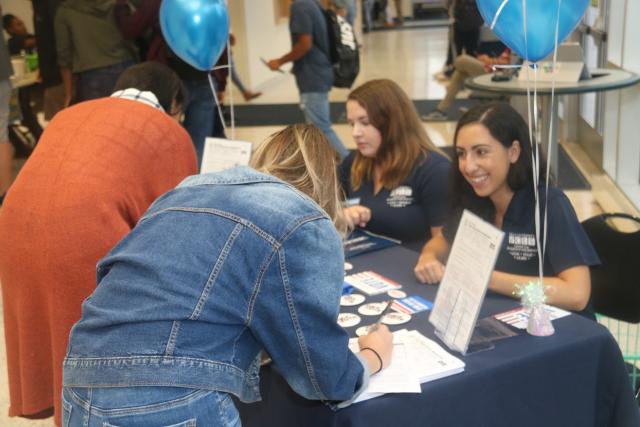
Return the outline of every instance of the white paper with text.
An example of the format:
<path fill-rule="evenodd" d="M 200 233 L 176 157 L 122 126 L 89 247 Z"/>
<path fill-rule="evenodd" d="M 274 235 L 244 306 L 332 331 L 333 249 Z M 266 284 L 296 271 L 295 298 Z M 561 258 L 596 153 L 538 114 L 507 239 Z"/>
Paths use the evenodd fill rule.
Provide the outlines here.
<path fill-rule="evenodd" d="M 437 334 L 449 348 L 465 355 L 484 297 L 501 245 L 505 233 L 470 212 L 465 210 L 462 216 L 447 262 L 444 275 L 439 287 L 429 320 L 434 326 Z"/>
<path fill-rule="evenodd" d="M 250 142 L 218 138 L 206 137 L 201 166 L 201 173 L 208 173 L 219 172 L 231 168 L 239 166 L 248 166 L 253 146 Z"/>

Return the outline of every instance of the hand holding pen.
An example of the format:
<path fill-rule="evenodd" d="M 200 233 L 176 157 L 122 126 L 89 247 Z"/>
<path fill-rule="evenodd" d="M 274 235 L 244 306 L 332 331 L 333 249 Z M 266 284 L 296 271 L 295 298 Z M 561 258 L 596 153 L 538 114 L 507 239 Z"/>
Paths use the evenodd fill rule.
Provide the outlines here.
<path fill-rule="evenodd" d="M 358 341 L 360 349 L 360 355 L 366 359 L 369 366 L 369 370 L 372 375 L 379 372 L 390 364 L 393 347 L 393 336 L 385 324 L 380 323 L 384 316 L 388 313 L 393 301 L 389 301 L 377 321 L 369 329 L 367 335 L 359 337 Z"/>

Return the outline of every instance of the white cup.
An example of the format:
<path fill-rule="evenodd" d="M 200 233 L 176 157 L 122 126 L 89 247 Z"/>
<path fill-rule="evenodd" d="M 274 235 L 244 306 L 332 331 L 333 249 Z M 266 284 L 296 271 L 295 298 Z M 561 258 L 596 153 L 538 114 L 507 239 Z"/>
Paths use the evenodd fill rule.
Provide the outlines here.
<path fill-rule="evenodd" d="M 26 66 L 25 59 L 23 58 L 12 58 L 11 61 L 14 73 L 15 78 L 20 78 L 24 76 L 26 70 Z"/>

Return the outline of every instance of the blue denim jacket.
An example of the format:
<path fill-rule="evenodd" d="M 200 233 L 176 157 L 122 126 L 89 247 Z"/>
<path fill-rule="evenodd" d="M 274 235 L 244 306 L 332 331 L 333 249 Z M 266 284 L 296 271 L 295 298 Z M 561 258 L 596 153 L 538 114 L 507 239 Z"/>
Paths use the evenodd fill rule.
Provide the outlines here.
<path fill-rule="evenodd" d="M 246 402 L 259 400 L 259 351 L 266 350 L 294 390 L 305 398 L 332 401 L 350 400 L 367 382 L 366 364 L 347 348 L 348 335 L 336 322 L 344 274 L 341 239 L 327 215 L 315 202 L 286 183 L 248 168 L 237 168 L 221 173 L 189 177 L 175 189 L 156 200 L 137 225 L 97 266 L 97 290 L 83 303 L 81 320 L 73 327 L 64 367 L 63 382 L 65 387 L 105 387 L 172 386 L 229 392 Z"/>

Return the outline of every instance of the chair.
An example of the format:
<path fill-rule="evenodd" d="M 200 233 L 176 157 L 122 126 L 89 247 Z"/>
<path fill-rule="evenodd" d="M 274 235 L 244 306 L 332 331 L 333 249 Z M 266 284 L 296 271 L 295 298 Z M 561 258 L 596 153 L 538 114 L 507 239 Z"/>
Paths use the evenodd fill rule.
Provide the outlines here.
<path fill-rule="evenodd" d="M 591 282 L 592 286 L 591 303 L 598 316 L 598 321 L 610 330 L 620 347 L 628 367 L 634 390 L 640 385 L 640 370 L 637 365 L 640 361 L 640 288 L 640 219 L 623 213 L 606 213 L 584 220 L 582 224 L 601 260 L 601 266 L 591 267 Z M 637 230 L 629 233 L 620 231 L 609 224 L 611 219 L 623 219 L 635 223 Z"/>

